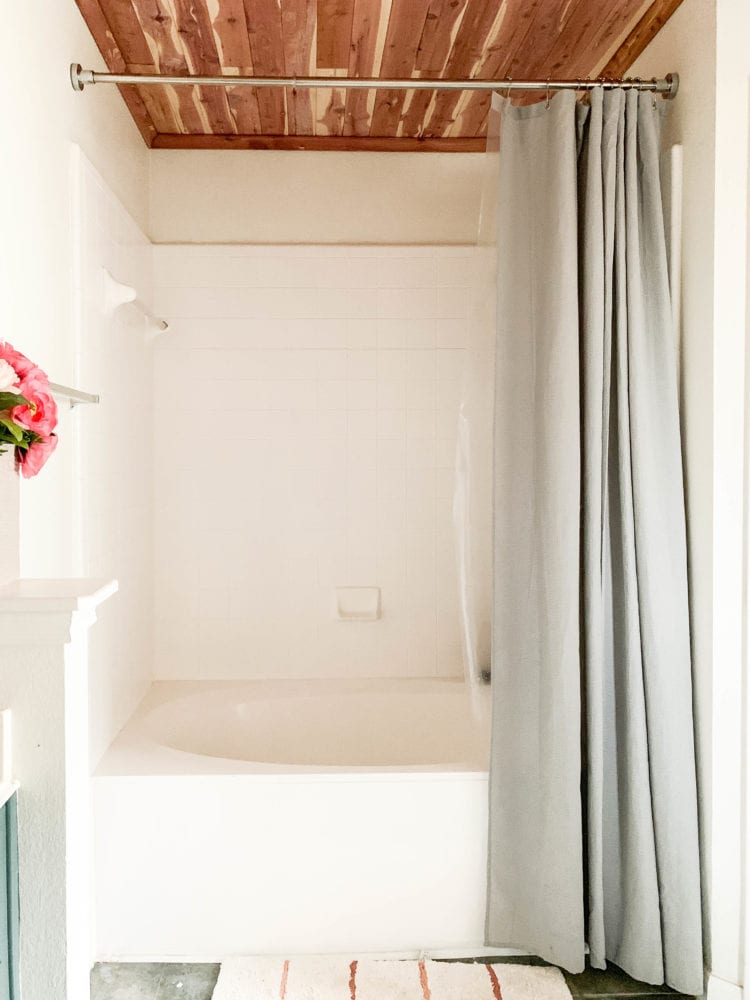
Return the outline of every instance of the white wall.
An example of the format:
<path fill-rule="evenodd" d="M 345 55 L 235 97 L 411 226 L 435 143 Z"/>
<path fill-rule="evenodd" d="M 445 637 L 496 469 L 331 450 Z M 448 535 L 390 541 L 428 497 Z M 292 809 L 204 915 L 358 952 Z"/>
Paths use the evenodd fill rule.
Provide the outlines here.
<path fill-rule="evenodd" d="M 715 112 L 716 32 L 714 0 L 685 0 L 630 71 L 634 75 L 648 77 L 680 72 L 680 93 L 666 109 L 664 144 L 680 143 L 683 147 L 683 206 L 681 372 L 682 423 L 688 530 L 691 624 L 702 843 L 704 910 L 708 911 L 710 881 L 713 645 L 713 475 L 713 348 L 714 268 Z M 706 946 L 710 950 L 710 938 L 706 933 Z"/>
<path fill-rule="evenodd" d="M 478 154 L 376 153 L 241 151 L 180 151 L 154 150 L 151 154 L 151 236 L 156 242 L 217 243 L 354 243 L 463 244 L 476 242 L 484 158 Z"/>
<path fill-rule="evenodd" d="M 742 872 L 747 880 L 749 859 L 742 854 L 743 717 L 743 693 L 747 698 L 747 678 L 743 676 L 747 592 L 743 590 L 743 436 L 746 387 L 744 383 L 746 346 L 748 234 L 746 226 L 748 199 L 748 146 L 750 139 L 748 92 L 750 85 L 750 6 L 746 0 L 717 0 L 716 171 L 714 287 L 714 576 L 714 727 L 712 885 L 712 973 L 720 983 L 741 984 L 743 959 L 742 936 L 743 905 Z"/>
<path fill-rule="evenodd" d="M 704 840 L 710 920 L 709 996 L 738 996 L 742 981 L 742 882 L 747 863 L 742 854 L 743 704 L 746 690 L 743 675 L 744 608 L 743 581 L 743 450 L 745 349 L 747 302 L 748 117 L 750 7 L 745 0 L 686 0 L 632 70 L 643 76 L 676 68 L 682 75 L 681 93 L 670 115 L 672 137 L 684 143 L 685 173 L 684 299 L 683 304 L 684 368 L 684 417 L 690 530 L 692 599 L 697 708 L 701 758 L 702 816 L 711 836 Z"/>
<path fill-rule="evenodd" d="M 157 311 L 170 319 L 170 333 L 157 340 L 155 477 L 156 523 L 157 676 L 176 678 L 224 677 L 460 675 L 462 669 L 452 511 L 458 414 L 467 349 L 485 335 L 492 339 L 492 309 L 483 328 L 469 321 L 483 250 L 470 247 L 163 247 L 155 247 Z M 381 586 L 383 619 L 373 623 L 340 622 L 332 617 L 335 586 Z"/>
<path fill-rule="evenodd" d="M 148 152 L 116 90 L 107 87 L 82 95 L 73 93 L 67 78 L 69 62 L 101 66 L 101 58 L 73 0 L 29 0 L 21 4 L 5 4 L 0 46 L 4 77 L 9 88 L 3 111 L 3 155 L 0 164 L 0 221 L 4 249 L 0 259 L 0 326 L 3 336 L 47 370 L 53 381 L 70 383 L 74 375 L 71 310 L 71 264 L 70 141 L 78 142 L 142 225 L 146 223 L 148 208 Z M 65 419 L 61 427 L 61 445 L 42 475 L 23 485 L 21 519 L 22 572 L 27 575 L 65 575 L 71 572 L 74 559 L 71 533 L 73 456 L 70 444 L 71 421 Z"/>
<path fill-rule="evenodd" d="M 115 314 L 104 312 L 102 297 L 102 267 L 119 280 L 135 287 L 145 300 L 151 299 L 152 251 L 149 240 L 82 153 L 75 158 L 73 215 L 76 251 L 73 260 L 75 381 L 100 393 L 99 405 L 78 407 L 67 419 L 75 460 L 73 484 L 75 501 L 73 573 L 87 578 L 118 578 L 119 592 L 101 608 L 98 627 L 90 633 L 90 758 L 94 766 L 146 691 L 152 677 L 153 615 L 153 487 L 152 478 L 153 404 L 153 350 L 146 340 L 142 316 L 130 307 L 119 308 Z"/>

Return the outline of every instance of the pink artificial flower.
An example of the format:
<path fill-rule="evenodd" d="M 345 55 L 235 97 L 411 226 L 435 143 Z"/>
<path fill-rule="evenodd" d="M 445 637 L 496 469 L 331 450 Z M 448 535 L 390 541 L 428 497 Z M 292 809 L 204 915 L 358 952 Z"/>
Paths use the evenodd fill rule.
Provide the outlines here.
<path fill-rule="evenodd" d="M 0 358 L 0 391 L 5 392 L 13 392 L 17 390 L 20 377 L 13 366 L 4 359 Z"/>
<path fill-rule="evenodd" d="M 41 370 L 35 368 L 22 379 L 17 392 L 29 401 L 33 406 L 22 405 L 15 407 L 11 410 L 11 419 L 23 428 L 33 431 L 44 437 L 52 433 L 57 424 L 57 406 L 53 397 L 49 391 L 47 378 Z"/>
<path fill-rule="evenodd" d="M 16 449 L 16 456 L 20 466 L 21 475 L 25 478 L 31 478 L 37 475 L 55 449 L 58 441 L 57 435 L 51 433 L 48 437 L 32 444 L 28 450 Z"/>
<path fill-rule="evenodd" d="M 46 375 L 24 355 L 16 350 L 10 343 L 4 341 L 0 341 L 0 359 L 7 361 L 15 370 L 21 379 L 34 372 L 43 378 L 47 379 Z"/>

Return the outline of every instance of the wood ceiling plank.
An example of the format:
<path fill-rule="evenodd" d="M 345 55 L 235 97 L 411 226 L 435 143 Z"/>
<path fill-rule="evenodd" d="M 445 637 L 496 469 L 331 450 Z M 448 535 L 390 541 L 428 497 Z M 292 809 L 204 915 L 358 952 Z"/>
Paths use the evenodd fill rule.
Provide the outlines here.
<path fill-rule="evenodd" d="M 422 77 L 437 78 L 442 76 L 458 25 L 466 7 L 466 0 L 431 0 L 416 57 L 416 67 Z M 425 118 L 434 100 L 436 92 L 426 91 L 413 91 L 407 103 L 402 123 L 401 134 L 409 136 L 416 136 L 422 133 Z"/>
<path fill-rule="evenodd" d="M 380 61 L 377 59 L 379 38 L 384 43 L 390 8 L 388 0 L 355 0 L 348 67 L 348 75 L 356 77 L 368 77 L 377 76 L 376 63 L 379 68 Z M 375 98 L 373 92 L 362 90 L 347 90 L 343 134 L 365 136 L 369 134 L 371 111 Z"/>
<path fill-rule="evenodd" d="M 431 0 L 393 0 L 387 30 L 379 76 L 397 78 L 409 77 L 413 75 L 417 52 Z M 370 135 L 395 135 L 399 128 L 403 109 L 408 92 L 403 90 L 386 90 L 376 90 L 375 99 L 370 128 Z"/>
<path fill-rule="evenodd" d="M 486 41 L 499 17 L 502 16 L 502 4 L 497 1 L 489 3 L 485 0 L 468 0 L 465 10 L 457 31 L 453 46 L 446 62 L 443 75 L 451 79 L 471 78 L 477 66 L 481 61 Z M 461 97 L 461 91 L 444 91 L 437 93 L 424 129 L 424 134 L 430 136 L 443 135 L 453 122 L 453 115 Z"/>
<path fill-rule="evenodd" d="M 317 22 L 316 65 L 318 69 L 340 69 L 344 70 L 348 69 L 355 0 L 317 0 Z"/>
<path fill-rule="evenodd" d="M 127 72 L 128 66 L 109 22 L 102 10 L 98 0 L 76 0 L 79 9 L 109 70 L 118 73 Z M 137 87 L 127 85 L 118 88 L 146 144 L 151 147 L 158 130 Z M 176 121 L 171 127 L 176 127 Z"/>
<path fill-rule="evenodd" d="M 244 0 L 245 14 L 255 75 L 266 76 L 284 76 L 284 52 L 281 10 L 278 0 Z M 268 134 L 285 134 L 286 127 L 285 92 L 280 88 L 262 88 L 257 91 L 257 95 L 262 131 Z"/>
<path fill-rule="evenodd" d="M 484 79 L 502 79 L 511 75 L 511 66 L 513 54 L 522 49 L 530 42 L 534 20 L 539 8 L 549 0 L 529 0 L 523 3 L 506 0 L 505 5 L 504 16 L 496 23 L 495 30 L 488 38 L 484 52 L 476 71 L 477 76 Z M 461 115 L 461 126 L 466 134 L 483 134 L 486 129 L 486 121 L 493 96 L 489 93 L 471 94 Z"/>
<path fill-rule="evenodd" d="M 193 0 L 172 0 L 178 36 L 191 74 L 206 75 L 221 75 L 222 69 L 207 8 L 204 4 Z M 238 130 L 230 110 L 225 89 L 218 87 L 197 87 L 198 97 L 204 108 L 209 129 L 216 133 L 225 134 Z"/>
<path fill-rule="evenodd" d="M 184 75 L 188 73 L 188 68 L 184 53 L 179 43 L 173 12 L 166 0 L 131 0 L 136 15 L 151 55 L 150 61 L 154 63 L 160 72 L 175 75 Z"/>
<path fill-rule="evenodd" d="M 281 13 L 285 75 L 314 75 L 313 41 L 315 36 L 316 22 L 316 11 L 315 0 L 281 0 Z M 307 89 L 286 88 L 286 104 L 288 123 L 289 134 L 312 134 L 315 130 L 314 126 L 312 93 Z"/>
<path fill-rule="evenodd" d="M 549 52 L 559 38 L 566 15 L 577 0 L 545 0 L 534 7 L 524 44 L 515 47 L 507 64 L 506 74 L 516 79 L 531 77 L 531 67 L 539 63 L 538 53 L 543 53 L 542 60 L 546 59 Z M 548 75 L 542 67 L 541 74 L 544 78 Z M 608 3 L 612 0 L 601 0 Z"/>
<path fill-rule="evenodd" d="M 602 71 L 602 75 L 615 77 L 624 76 L 632 64 L 680 5 L 681 0 L 656 0 L 629 33 Z"/>
<path fill-rule="evenodd" d="M 484 152 L 486 140 L 482 137 L 424 138 L 409 137 L 345 136 L 312 135 L 308 136 L 280 135 L 213 135 L 159 134 L 154 141 L 154 148 L 165 149 L 308 150 L 322 150 L 392 152 Z"/>
<path fill-rule="evenodd" d="M 195 103 L 189 100 L 190 94 L 180 95 L 178 88 L 168 87 L 145 86 L 138 89 L 141 97 L 159 133 L 173 128 L 177 131 L 186 131 L 180 112 L 181 103 L 189 108 L 189 114 L 195 113 Z M 131 66 L 131 71 L 137 73 L 141 72 L 141 67 Z"/>
<path fill-rule="evenodd" d="M 243 0 L 217 0 L 217 8 L 212 20 L 212 27 L 217 43 L 217 50 L 223 71 L 234 71 L 242 75 L 253 75 L 253 66 Z"/>
<path fill-rule="evenodd" d="M 633 25 L 639 22 L 649 4 L 649 0 L 621 0 L 611 18 L 594 18 L 593 22 L 587 26 L 585 32 L 578 30 L 579 43 L 575 44 L 575 36 L 569 47 L 569 54 L 565 64 L 566 73 L 574 77 L 600 75 L 600 68 L 619 47 Z M 571 33 L 576 33 L 576 24 L 573 18 L 569 29 Z"/>
<path fill-rule="evenodd" d="M 458 22 L 464 13 L 467 0 L 431 0 L 419 44 L 414 67 L 427 76 L 437 76 L 442 72 L 451 49 Z"/>
<path fill-rule="evenodd" d="M 104 7 L 106 17 L 118 46 L 127 64 L 134 64 L 145 65 L 153 62 L 153 57 L 132 4 L 131 0 L 105 0 Z"/>
<path fill-rule="evenodd" d="M 257 92 L 251 88 L 243 86 L 241 87 L 229 87 L 226 91 L 228 105 L 235 124 L 234 131 L 241 133 L 259 133 L 261 129 L 260 113 L 258 103 Z"/>
<path fill-rule="evenodd" d="M 212 20 L 212 24 L 223 75 L 234 72 L 240 75 L 253 75 L 253 66 L 243 0 L 218 0 L 218 8 Z M 260 132 L 260 116 L 256 90 L 246 87 L 229 87 L 227 91 L 227 99 L 230 111 L 236 124 L 236 131 L 244 134 Z"/>
<path fill-rule="evenodd" d="M 435 98 L 436 92 L 424 90 L 410 91 L 411 97 L 405 105 L 401 126 L 400 134 L 406 136 L 419 136 L 423 134 L 424 121 L 428 114 Z"/>
<path fill-rule="evenodd" d="M 594 6 L 590 0 L 572 0 L 558 12 L 555 30 L 528 47 L 524 70 L 531 77 L 585 76 L 594 71 L 600 60 L 599 53 L 612 48 L 612 36 L 625 30 L 644 0 L 601 0 Z"/>
<path fill-rule="evenodd" d="M 172 75 L 189 75 L 189 69 L 178 38 L 172 10 L 163 0 L 131 0 L 143 33 L 149 43 L 149 49 L 157 72 Z M 181 131 L 198 133 L 206 130 L 207 126 L 194 87 L 175 87 L 165 103 L 164 95 L 152 94 L 144 99 L 176 107 Z"/>
<path fill-rule="evenodd" d="M 346 92 L 339 88 L 332 88 L 318 91 L 320 101 L 318 105 L 319 115 L 317 122 L 322 128 L 316 130 L 319 134 L 331 136 L 341 136 L 343 132 L 346 102 Z"/>

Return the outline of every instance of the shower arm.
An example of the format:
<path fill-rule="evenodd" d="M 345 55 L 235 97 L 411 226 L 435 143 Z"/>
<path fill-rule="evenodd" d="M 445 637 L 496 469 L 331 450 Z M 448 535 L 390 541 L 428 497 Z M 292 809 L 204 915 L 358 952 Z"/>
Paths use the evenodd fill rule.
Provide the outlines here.
<path fill-rule="evenodd" d="M 81 65 L 75 63 L 70 66 L 70 79 L 74 90 L 83 91 L 86 86 L 103 83 L 140 86 L 159 85 L 182 86 L 187 85 L 232 87 L 245 86 L 265 88 L 278 87 L 297 89 L 324 88 L 349 89 L 367 89 L 489 91 L 532 91 L 547 92 L 567 90 L 584 91 L 621 88 L 661 94 L 665 99 L 674 99 L 679 87 L 678 73 L 669 73 L 662 79 L 625 78 L 621 79 L 514 80 L 510 79 L 492 80 L 445 80 L 418 78 L 310 77 L 278 77 L 136 74 L 123 74 L 81 69 Z"/>

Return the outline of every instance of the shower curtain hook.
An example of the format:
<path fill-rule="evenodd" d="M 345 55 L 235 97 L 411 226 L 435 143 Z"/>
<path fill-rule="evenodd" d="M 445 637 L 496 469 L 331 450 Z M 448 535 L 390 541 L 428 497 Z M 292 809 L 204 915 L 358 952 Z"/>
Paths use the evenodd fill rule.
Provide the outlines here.
<path fill-rule="evenodd" d="M 547 80 L 546 97 L 546 101 L 545 108 L 549 110 L 550 104 L 550 79 L 548 76 Z"/>
<path fill-rule="evenodd" d="M 508 84 L 506 92 L 506 100 L 510 101 L 511 97 L 512 84 L 513 80 L 512 76 L 507 77 L 507 84 Z"/>

